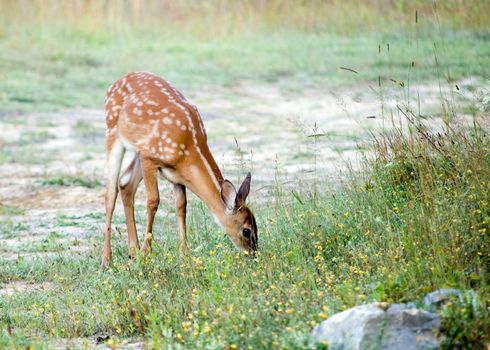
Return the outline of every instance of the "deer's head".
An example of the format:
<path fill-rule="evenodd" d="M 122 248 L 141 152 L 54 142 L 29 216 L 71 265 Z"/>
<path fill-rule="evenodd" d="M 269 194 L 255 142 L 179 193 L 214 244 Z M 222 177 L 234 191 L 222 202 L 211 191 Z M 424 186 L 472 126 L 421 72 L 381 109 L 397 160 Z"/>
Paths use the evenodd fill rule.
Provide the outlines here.
<path fill-rule="evenodd" d="M 256 222 L 252 211 L 247 207 L 245 202 L 250 190 L 251 175 L 249 172 L 237 192 L 231 181 L 224 180 L 221 190 L 221 197 L 225 206 L 225 211 L 226 219 L 224 224 L 224 228 L 227 234 L 237 249 L 243 251 L 253 254 L 258 249 L 258 239 Z"/>

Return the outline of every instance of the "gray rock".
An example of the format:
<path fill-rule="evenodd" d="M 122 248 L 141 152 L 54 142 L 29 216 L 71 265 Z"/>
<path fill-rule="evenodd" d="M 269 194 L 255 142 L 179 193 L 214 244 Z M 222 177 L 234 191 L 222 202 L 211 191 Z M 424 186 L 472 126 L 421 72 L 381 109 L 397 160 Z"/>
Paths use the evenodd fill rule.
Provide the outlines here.
<path fill-rule="evenodd" d="M 392 312 L 397 310 L 414 309 L 416 308 L 416 305 L 414 303 L 410 302 L 411 303 L 403 304 L 395 303 L 390 305 L 386 310 Z"/>
<path fill-rule="evenodd" d="M 346 349 L 350 350 L 365 349 L 382 349 L 386 350 L 397 349 L 409 350 L 422 349 L 439 349 L 440 340 L 435 336 L 440 326 L 440 319 L 438 315 L 402 304 L 393 304 L 387 309 L 378 304 L 369 304 L 355 307 L 334 315 L 317 326 L 313 331 L 311 337 L 312 342 L 327 341 L 331 349 Z"/>
<path fill-rule="evenodd" d="M 448 301 L 452 299 L 456 299 L 460 298 L 462 294 L 460 290 L 449 288 L 445 288 L 434 291 L 428 294 L 424 297 L 423 302 L 424 306 L 428 308 L 440 307 Z"/>
<path fill-rule="evenodd" d="M 329 345 L 329 349 L 375 349 L 376 347 L 369 346 L 377 344 L 380 337 L 383 324 L 384 312 L 377 304 L 368 304 L 355 307 L 336 314 L 324 321 L 314 329 L 311 337 L 313 342 L 328 341 Z"/>
<path fill-rule="evenodd" d="M 435 349 L 439 348 L 439 341 L 436 336 L 437 331 L 440 327 L 440 319 L 438 315 L 422 310 L 411 308 L 390 308 L 385 314 L 385 324 L 381 341 L 380 349 L 402 349 L 406 350 L 431 349 Z"/>

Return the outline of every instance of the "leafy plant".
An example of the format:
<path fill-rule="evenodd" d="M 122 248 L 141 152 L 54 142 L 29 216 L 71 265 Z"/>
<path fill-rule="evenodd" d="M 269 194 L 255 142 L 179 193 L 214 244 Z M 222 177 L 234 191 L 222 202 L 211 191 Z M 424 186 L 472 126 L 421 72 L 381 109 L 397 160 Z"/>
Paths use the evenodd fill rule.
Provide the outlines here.
<path fill-rule="evenodd" d="M 443 308 L 441 312 L 441 332 L 445 337 L 441 347 L 444 349 L 486 349 L 490 344 L 490 315 L 487 303 L 481 301 L 480 297 L 473 291 L 468 291 L 457 301 L 447 303 Z"/>

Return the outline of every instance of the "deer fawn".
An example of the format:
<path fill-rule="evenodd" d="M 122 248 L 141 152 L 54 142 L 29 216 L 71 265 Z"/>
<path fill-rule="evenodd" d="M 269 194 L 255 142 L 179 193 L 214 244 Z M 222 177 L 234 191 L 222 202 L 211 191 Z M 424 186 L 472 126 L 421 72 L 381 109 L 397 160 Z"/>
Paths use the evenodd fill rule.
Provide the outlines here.
<path fill-rule="evenodd" d="M 151 248 L 153 220 L 159 204 L 159 197 L 157 177 L 158 172 L 173 184 L 180 237 L 180 249 L 184 251 L 188 250 L 186 238 L 186 188 L 188 188 L 202 200 L 222 227 L 237 249 L 253 253 L 257 248 L 257 227 L 252 211 L 244 204 L 250 189 L 251 176 L 249 172 L 238 191 L 231 182 L 224 179 L 208 147 L 206 133 L 198 110 L 182 94 L 161 78 L 147 72 L 132 72 L 114 83 L 107 92 L 105 104 L 107 130 L 106 134 L 107 148 L 108 179 L 105 198 L 106 217 L 105 240 L 102 255 L 102 266 L 106 266 L 111 260 L 111 222 L 119 188 L 123 202 L 129 239 L 129 256 L 133 257 L 139 248 L 139 244 L 134 217 L 134 196 L 140 181 L 144 179 L 147 195 L 147 217 L 146 236 L 143 248 L 143 254 L 147 255 Z M 134 151 L 135 155 L 127 168 L 119 179 L 122 161 L 126 150 Z"/>

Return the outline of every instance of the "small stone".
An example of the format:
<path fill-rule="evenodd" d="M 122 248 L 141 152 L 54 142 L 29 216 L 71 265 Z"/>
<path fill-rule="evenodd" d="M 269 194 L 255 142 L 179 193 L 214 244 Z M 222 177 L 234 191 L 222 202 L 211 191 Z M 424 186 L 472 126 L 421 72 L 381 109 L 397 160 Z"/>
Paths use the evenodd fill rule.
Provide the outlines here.
<path fill-rule="evenodd" d="M 423 300 L 424 306 L 428 308 L 440 307 L 447 302 L 452 299 L 457 299 L 461 297 L 461 291 L 456 289 L 448 288 L 442 288 L 444 289 L 439 289 L 426 295 Z"/>

